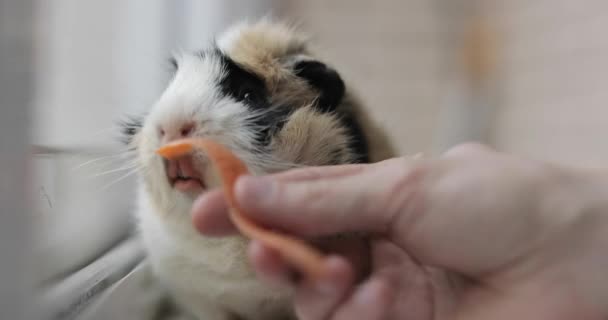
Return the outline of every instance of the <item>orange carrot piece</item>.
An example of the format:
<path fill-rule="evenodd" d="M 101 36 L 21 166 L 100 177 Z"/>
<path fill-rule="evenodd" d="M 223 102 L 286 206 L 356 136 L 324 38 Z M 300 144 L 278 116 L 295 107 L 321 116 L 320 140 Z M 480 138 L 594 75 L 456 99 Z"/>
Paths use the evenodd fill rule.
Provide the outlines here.
<path fill-rule="evenodd" d="M 156 153 L 167 159 L 174 159 L 185 155 L 198 148 L 204 151 L 219 172 L 230 209 L 230 218 L 240 232 L 249 238 L 257 240 L 279 252 L 285 259 L 300 271 L 313 279 L 319 279 L 324 274 L 323 261 L 323 255 L 317 250 L 303 241 L 291 236 L 262 228 L 245 216 L 236 203 L 233 191 L 235 182 L 239 176 L 248 173 L 246 165 L 229 150 L 223 146 L 210 140 L 200 139 L 182 139 L 159 148 Z"/>

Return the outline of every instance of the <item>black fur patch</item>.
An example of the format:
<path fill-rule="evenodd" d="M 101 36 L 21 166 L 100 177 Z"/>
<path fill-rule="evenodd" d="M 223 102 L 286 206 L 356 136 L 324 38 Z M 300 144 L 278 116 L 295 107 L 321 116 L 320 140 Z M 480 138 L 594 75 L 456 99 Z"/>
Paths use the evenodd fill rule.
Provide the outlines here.
<path fill-rule="evenodd" d="M 227 56 L 221 53 L 218 53 L 224 68 L 224 74 L 219 82 L 220 91 L 225 95 L 245 104 L 253 110 L 258 110 L 267 108 L 269 104 L 268 100 L 268 96 L 264 81 L 256 75 L 244 69 L 238 65 L 231 59 Z"/>
<path fill-rule="evenodd" d="M 344 149 L 339 148 L 335 148 L 329 152 L 328 159 L 329 159 L 327 165 L 339 165 L 344 164 L 343 157 L 344 153 L 346 153 Z"/>
<path fill-rule="evenodd" d="M 354 163 L 370 163 L 369 153 L 369 149 L 367 140 L 365 136 L 362 128 L 360 124 L 357 120 L 352 114 L 344 112 L 345 113 L 340 114 L 340 120 L 347 130 L 350 140 L 349 146 L 351 151 L 355 153 L 355 158 Z"/>
<path fill-rule="evenodd" d="M 345 92 L 345 85 L 339 74 L 333 69 L 321 62 L 317 61 L 303 61 L 296 64 L 294 71 L 296 75 L 307 80 L 309 84 L 319 91 L 319 100 L 317 106 L 318 109 L 323 112 L 329 112 L 335 110 L 342 100 Z"/>
<path fill-rule="evenodd" d="M 355 117 L 347 110 L 342 110 L 338 107 L 344 98 L 345 92 L 345 85 L 341 77 L 337 71 L 318 61 L 303 61 L 296 64 L 294 72 L 299 76 L 307 80 L 309 84 L 319 91 L 319 100 L 316 108 L 322 112 L 336 112 L 341 122 L 345 127 L 351 140 L 349 147 L 356 154 L 354 162 L 359 163 L 369 163 L 369 155 L 368 144 L 361 126 Z"/>
<path fill-rule="evenodd" d="M 133 136 L 135 136 L 143 126 L 143 117 L 127 117 L 126 119 L 119 122 L 121 135 L 121 141 L 125 144 L 129 144 L 132 142 Z"/>
<path fill-rule="evenodd" d="M 289 120 L 289 116 L 295 111 L 294 109 L 286 106 L 280 106 L 276 107 L 270 108 L 263 113 L 262 115 L 255 119 L 253 125 L 259 128 L 263 128 L 259 132 L 257 139 L 258 145 L 267 146 L 271 142 L 271 138 L 284 127 L 285 123 Z"/>
<path fill-rule="evenodd" d="M 225 73 L 219 82 L 221 92 L 225 95 L 245 104 L 249 108 L 258 115 L 251 123 L 252 127 L 258 128 L 256 142 L 258 146 L 267 146 L 270 142 L 273 135 L 282 128 L 287 120 L 289 115 L 294 110 L 286 106 L 271 106 L 269 100 L 268 93 L 264 81 L 256 75 L 244 69 L 227 56 L 220 52 L 216 51 L 223 65 Z"/>

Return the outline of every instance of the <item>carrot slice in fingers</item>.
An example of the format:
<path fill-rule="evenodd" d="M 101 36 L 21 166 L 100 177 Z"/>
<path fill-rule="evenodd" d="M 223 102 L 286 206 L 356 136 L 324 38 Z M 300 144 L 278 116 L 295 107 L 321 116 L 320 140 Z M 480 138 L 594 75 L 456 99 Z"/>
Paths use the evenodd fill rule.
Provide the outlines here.
<path fill-rule="evenodd" d="M 280 253 L 287 261 L 304 274 L 313 279 L 319 279 L 324 275 L 323 258 L 322 253 L 300 239 L 275 231 L 267 230 L 259 226 L 246 216 L 242 212 L 236 203 L 233 191 L 235 182 L 239 176 L 249 173 L 246 165 L 227 148 L 210 140 L 197 138 L 199 139 L 182 139 L 159 148 L 156 153 L 169 160 L 178 158 L 192 152 L 196 149 L 202 150 L 212 162 L 219 173 L 230 210 L 230 219 L 241 233 L 249 238 L 257 240 Z"/>

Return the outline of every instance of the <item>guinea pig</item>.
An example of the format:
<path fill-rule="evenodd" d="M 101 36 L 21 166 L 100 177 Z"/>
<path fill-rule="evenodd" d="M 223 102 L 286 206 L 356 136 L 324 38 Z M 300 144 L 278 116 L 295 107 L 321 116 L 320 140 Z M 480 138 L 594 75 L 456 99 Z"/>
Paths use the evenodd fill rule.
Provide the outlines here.
<path fill-rule="evenodd" d="M 208 48 L 197 52 L 177 54 L 173 59 L 174 73 L 162 95 L 143 117 L 124 122 L 123 131 L 127 144 L 135 151 L 140 172 L 136 215 L 140 232 L 154 273 L 171 294 L 179 306 L 197 318 L 211 320 L 237 318 L 249 320 L 294 318 L 289 292 L 270 287 L 257 280 L 247 260 L 247 241 L 244 237 L 208 238 L 199 234 L 191 224 L 190 212 L 193 201 L 200 194 L 220 184 L 203 153 L 175 161 L 167 161 L 155 154 L 155 150 L 170 141 L 184 137 L 203 137 L 212 139 L 228 147 L 244 161 L 253 174 L 265 174 L 297 167 L 377 162 L 394 156 L 394 150 L 387 136 L 371 119 L 338 72 L 313 54 L 310 42 L 304 34 L 287 24 L 266 19 L 252 23 L 241 23 L 234 25 L 218 36 Z"/>

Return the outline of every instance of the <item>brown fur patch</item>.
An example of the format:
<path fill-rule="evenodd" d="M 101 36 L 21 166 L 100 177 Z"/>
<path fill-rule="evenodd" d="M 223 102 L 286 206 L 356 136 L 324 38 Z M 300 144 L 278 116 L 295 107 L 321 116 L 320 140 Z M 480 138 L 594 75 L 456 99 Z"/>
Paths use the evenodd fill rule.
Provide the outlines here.
<path fill-rule="evenodd" d="M 305 107 L 297 110 L 279 133 L 275 137 L 272 142 L 271 147 L 277 156 L 281 159 L 289 162 L 307 165 L 328 165 L 338 163 L 347 163 L 352 160 L 352 156 L 348 151 L 348 136 L 345 129 L 340 124 L 336 118 L 328 114 L 323 114 L 316 111 L 310 107 Z"/>
<path fill-rule="evenodd" d="M 293 73 L 292 64 L 296 58 L 313 58 L 308 48 L 308 38 L 293 27 L 286 24 L 263 20 L 257 23 L 239 25 L 227 31 L 222 37 L 220 43 L 221 49 L 238 64 L 261 77 L 266 83 L 273 104 L 300 107 L 292 116 L 286 125 L 273 140 L 272 148 L 283 160 L 308 165 L 323 165 L 352 162 L 354 156 L 348 152 L 348 132 L 334 115 L 317 113 L 310 106 L 316 102 L 319 94 L 303 79 L 298 77 Z M 361 126 L 368 144 L 369 159 L 372 163 L 396 156 L 396 151 L 383 130 L 376 126 L 357 98 L 347 88 L 347 93 L 338 108 L 345 112 L 352 113 Z"/>
<path fill-rule="evenodd" d="M 294 75 L 290 65 L 290 61 L 294 56 L 308 56 L 307 38 L 292 27 L 285 24 L 263 20 L 254 24 L 248 25 L 238 25 L 224 33 L 220 42 L 221 49 L 238 64 L 249 71 L 255 73 L 263 79 L 269 91 L 273 103 L 278 104 L 309 103 L 316 98 L 317 94 L 306 81 Z"/>

